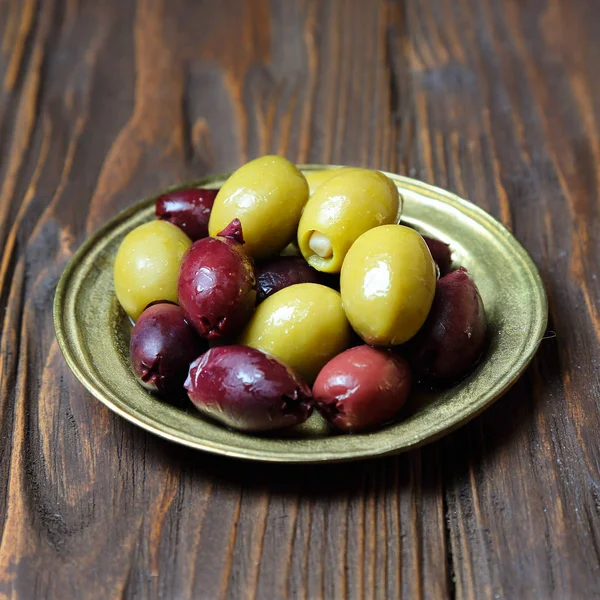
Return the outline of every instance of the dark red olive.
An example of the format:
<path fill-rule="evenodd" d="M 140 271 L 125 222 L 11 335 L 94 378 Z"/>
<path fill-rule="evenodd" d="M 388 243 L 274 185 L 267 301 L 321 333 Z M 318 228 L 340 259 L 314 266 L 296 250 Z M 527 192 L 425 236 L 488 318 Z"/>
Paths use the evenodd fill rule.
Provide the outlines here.
<path fill-rule="evenodd" d="M 210 349 L 192 364 L 185 385 L 189 397 L 199 411 L 232 428 L 249 432 L 261 432 L 284 428 L 303 423 L 312 413 L 312 397 L 310 389 L 296 374 L 281 363 L 256 349 L 243 346 L 223 346 Z"/>
<path fill-rule="evenodd" d="M 194 241 L 204 238 L 208 236 L 208 224 L 211 211 L 219 189 L 207 189 L 191 188 L 170 192 L 159 197 L 156 202 L 155 214 L 158 219 L 165 220 L 179 227 Z"/>
<path fill-rule="evenodd" d="M 178 277 L 178 295 L 180 305 L 187 319 L 196 329 L 201 336 L 211 340 L 230 337 L 238 333 L 252 315 L 256 301 L 256 281 L 253 263 L 243 250 L 243 237 L 240 221 L 236 219 L 215 238 L 208 237 L 194 242 L 183 257 Z"/>
<path fill-rule="evenodd" d="M 399 356 L 365 345 L 346 350 L 332 359 L 320 372 L 313 386 L 314 401 L 326 420 L 336 429 L 348 432 L 357 432 L 380 426 L 394 418 L 405 402 L 410 392 L 411 384 L 411 372 L 407 361 Z"/>
<path fill-rule="evenodd" d="M 151 305 L 142 312 L 133 329 L 130 342 L 130 360 L 133 373 L 140 384 L 149 390 L 163 396 L 181 397 L 184 393 L 183 385 L 188 372 L 190 363 L 194 360 L 206 349 L 206 345 L 185 320 L 181 309 L 176 305 L 168 303 L 157 303 Z"/>
<path fill-rule="evenodd" d="M 444 276 L 452 270 L 452 252 L 450 246 L 446 243 L 431 237 L 426 236 L 422 236 L 428 247 L 435 262 L 438 266 L 441 276 Z"/>
<path fill-rule="evenodd" d="M 285 256 L 287 257 L 278 257 L 264 263 L 257 267 L 256 271 L 257 279 L 257 299 L 259 303 L 276 292 L 286 287 L 300 283 L 321 283 L 319 274 L 316 270 L 309 266 L 303 258 L 299 257 Z"/>
<path fill-rule="evenodd" d="M 437 282 L 434 300 L 428 317 L 423 327 L 410 345 L 411 362 L 415 369 L 426 376 L 438 381 L 453 381 L 465 375 L 479 359 L 485 342 L 486 324 L 483 302 L 477 287 L 464 268 L 460 268 L 443 277 Z"/>

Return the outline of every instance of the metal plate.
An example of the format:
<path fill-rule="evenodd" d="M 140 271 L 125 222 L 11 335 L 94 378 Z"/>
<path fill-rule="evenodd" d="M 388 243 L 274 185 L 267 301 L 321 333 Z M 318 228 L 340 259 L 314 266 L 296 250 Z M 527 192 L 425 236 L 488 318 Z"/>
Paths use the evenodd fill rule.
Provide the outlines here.
<path fill-rule="evenodd" d="M 388 173 L 398 186 L 405 199 L 403 221 L 423 232 L 451 243 L 455 263 L 466 267 L 478 286 L 484 302 L 488 324 L 489 346 L 481 363 L 467 379 L 452 388 L 439 392 L 419 392 L 414 394 L 397 422 L 372 433 L 349 435 L 332 434 L 317 414 L 305 424 L 284 435 L 255 436 L 232 431 L 202 418 L 193 408 L 189 410 L 173 407 L 155 398 L 136 383 L 128 364 L 128 343 L 130 326 L 115 297 L 112 272 L 114 257 L 122 239 L 130 230 L 154 217 L 154 196 L 120 214 L 85 242 L 65 269 L 57 289 L 54 307 L 54 322 L 59 345 L 71 369 L 89 391 L 117 414 L 162 437 L 195 448 L 220 454 L 257 460 L 300 463 L 349 460 L 384 455 L 404 451 L 434 440 L 467 422 L 495 401 L 517 380 L 532 358 L 544 334 L 547 321 L 547 299 L 539 273 L 525 250 L 503 226 L 480 208 L 450 193 L 415 180 Z M 175 187 L 219 187 L 229 175 L 218 175 Z M 329 168 L 322 165 L 301 166 L 305 172 Z"/>

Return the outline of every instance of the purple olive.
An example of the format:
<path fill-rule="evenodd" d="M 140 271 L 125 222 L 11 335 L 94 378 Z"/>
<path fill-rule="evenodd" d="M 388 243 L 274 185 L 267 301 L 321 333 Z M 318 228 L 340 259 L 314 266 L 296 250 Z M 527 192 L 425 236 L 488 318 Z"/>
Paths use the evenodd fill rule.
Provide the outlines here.
<path fill-rule="evenodd" d="M 477 362 L 482 352 L 485 340 L 486 323 L 483 303 L 477 287 L 465 269 L 461 267 L 440 279 L 437 283 L 435 295 L 431 310 L 423 327 L 410 345 L 412 363 L 415 369 L 430 378 L 439 381 L 452 381 L 464 376 Z"/>
<path fill-rule="evenodd" d="M 151 305 L 142 312 L 133 329 L 130 342 L 130 359 L 132 370 L 139 383 L 147 389 L 162 396 L 182 396 L 184 392 L 183 386 L 191 363 L 205 350 L 206 346 L 186 321 L 180 308 L 176 305 L 169 303 L 157 303 Z"/>
<path fill-rule="evenodd" d="M 430 251 L 434 261 L 437 265 L 440 272 L 440 276 L 443 276 L 449 273 L 452 269 L 452 252 L 450 246 L 444 242 L 427 236 L 422 236 Z"/>
<path fill-rule="evenodd" d="M 258 296 L 257 301 L 261 302 L 276 292 L 286 287 L 300 283 L 321 283 L 319 274 L 316 270 L 309 266 L 303 258 L 299 257 L 285 256 L 287 257 L 277 257 L 258 266 L 256 271 L 257 277 L 257 292 Z"/>
<path fill-rule="evenodd" d="M 253 263 L 243 250 L 243 237 L 240 221 L 236 219 L 216 237 L 202 239 L 193 243 L 184 256 L 180 268 L 178 282 L 178 292 L 179 302 L 186 318 L 196 329 L 201 336 L 211 340 L 236 335 L 245 324 L 253 313 L 256 300 L 256 281 Z"/>
<path fill-rule="evenodd" d="M 170 192 L 159 197 L 156 202 L 155 215 L 159 219 L 168 221 L 181 229 L 194 241 L 204 238 L 208 236 L 208 224 L 211 211 L 219 189 L 207 189 L 191 188 Z"/>
<path fill-rule="evenodd" d="M 309 417 L 312 411 L 312 395 L 309 387 L 291 370 L 273 358 L 253 348 L 242 346 L 223 346 L 210 349 L 192 364 L 185 385 L 189 398 L 200 412 L 234 429 L 251 432 L 268 431 L 301 424 Z"/>
<path fill-rule="evenodd" d="M 407 399 L 411 388 L 411 372 L 407 361 L 399 356 L 365 345 L 346 350 L 329 361 L 318 375 L 313 387 L 314 400 L 321 413 L 332 426 L 340 431 L 355 432 L 365 430 L 380 426 L 389 421 L 396 415 Z"/>

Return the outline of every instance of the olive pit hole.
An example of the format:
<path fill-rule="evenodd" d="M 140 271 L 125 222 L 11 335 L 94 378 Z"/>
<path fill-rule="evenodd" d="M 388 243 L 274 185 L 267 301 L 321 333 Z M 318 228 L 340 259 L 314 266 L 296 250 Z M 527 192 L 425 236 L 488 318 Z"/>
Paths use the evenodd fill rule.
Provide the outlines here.
<path fill-rule="evenodd" d="M 333 254 L 333 247 L 330 239 L 325 235 L 320 232 L 315 230 L 312 233 L 308 241 L 308 245 L 312 252 L 321 258 L 326 259 L 332 258 Z"/>

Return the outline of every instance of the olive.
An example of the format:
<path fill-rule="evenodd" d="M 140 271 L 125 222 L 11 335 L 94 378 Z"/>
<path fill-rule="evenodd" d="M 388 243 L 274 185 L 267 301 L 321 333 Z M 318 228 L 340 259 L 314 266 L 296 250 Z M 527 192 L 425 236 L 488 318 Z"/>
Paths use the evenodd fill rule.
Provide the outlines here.
<path fill-rule="evenodd" d="M 305 262 L 303 258 L 290 256 L 282 256 L 270 260 L 257 267 L 256 273 L 257 277 L 257 301 L 261 302 L 266 298 L 286 287 L 300 283 L 320 283 L 319 273 L 313 269 Z"/>
<path fill-rule="evenodd" d="M 147 389 L 159 395 L 177 397 L 184 395 L 183 385 L 187 376 L 190 365 L 206 348 L 191 326 L 185 321 L 183 313 L 179 306 L 168 303 L 157 303 L 146 308 L 139 317 L 132 331 L 130 342 L 130 359 L 132 370 L 139 383 Z"/>
<path fill-rule="evenodd" d="M 426 376 L 438 381 L 453 381 L 465 375 L 475 365 L 482 353 L 485 341 L 486 325 L 484 306 L 477 287 L 463 267 L 439 279 L 436 286 L 435 296 L 431 310 L 423 328 L 410 344 L 411 362 L 415 369 Z"/>
<path fill-rule="evenodd" d="M 431 237 L 422 236 L 430 251 L 434 261 L 438 266 L 441 276 L 445 275 L 452 270 L 452 252 L 450 246 L 446 243 Z"/>
<path fill-rule="evenodd" d="M 177 226 L 189 236 L 192 242 L 208 236 L 208 224 L 211 210 L 219 189 L 208 189 L 192 188 L 174 191 L 161 196 L 156 200 L 155 213 L 158 219 L 167 221 Z"/>
<path fill-rule="evenodd" d="M 201 336 L 211 340 L 236 335 L 251 316 L 256 300 L 256 282 L 253 262 L 243 250 L 243 236 L 239 221 L 236 219 L 216 237 L 204 238 L 193 243 L 183 258 L 178 279 L 178 291 L 180 304 L 187 319 L 196 329 Z"/>
<path fill-rule="evenodd" d="M 246 241 L 245 250 L 251 257 L 258 260 L 277 254 L 285 248 L 294 236 L 302 210 L 308 198 L 308 184 L 303 174 L 287 159 L 277 156 L 264 156 L 247 163 L 231 175 L 220 190 L 215 200 L 209 222 L 209 233 L 213 236 L 236 217 L 241 221 Z"/>
<path fill-rule="evenodd" d="M 351 330 L 343 310 L 339 293 L 325 286 L 311 283 L 303 283 L 287 287 L 272 295 L 259 305 L 239 339 L 241 344 L 256 348 L 273 356 L 299 373 L 307 382 L 312 383 L 320 370 L 331 358 L 348 347 L 351 340 Z"/>
<path fill-rule="evenodd" d="M 261 432 L 302 424 L 312 413 L 312 396 L 310 388 L 292 371 L 276 360 L 253 348 L 235 345 L 212 348 L 200 357 L 191 365 L 185 385 L 189 398 L 200 412 L 232 428 L 249 432 Z"/>
<path fill-rule="evenodd" d="M 180 263 L 184 254 L 191 244 L 189 237 L 177 227 L 165 221 L 153 221 L 134 228 L 123 240 L 117 252 L 114 267 L 114 284 L 117 297 L 126 313 L 135 321 L 150 303 L 163 300 L 177 303 L 177 280 Z"/>
<path fill-rule="evenodd" d="M 364 341 L 372 345 L 396 345 L 405 342 L 414 336 L 424 323 L 430 309 L 434 297 L 436 281 L 436 269 L 430 252 L 422 237 L 415 230 L 399 225 L 385 225 L 370 230 L 359 237 L 346 256 L 341 273 L 340 286 L 343 305 L 351 325 Z"/>
<path fill-rule="evenodd" d="M 308 171 L 304 173 L 306 179 L 309 185 L 309 195 L 312 195 L 319 186 L 323 183 L 339 173 L 340 168 L 330 168 L 328 169 L 319 170 L 313 171 Z"/>
<path fill-rule="evenodd" d="M 331 273 L 339 272 L 346 254 L 356 239 L 367 230 L 377 226 L 396 222 L 401 210 L 401 199 L 394 183 L 381 172 L 358 168 L 344 168 L 318 187 L 307 203 L 298 227 L 298 241 L 302 254 L 309 264 L 318 270 Z"/>
<path fill-rule="evenodd" d="M 353 432 L 361 431 L 379 426 L 391 420 L 398 412 L 405 402 L 410 392 L 411 384 L 411 375 L 408 363 L 405 359 L 367 345 L 361 345 L 344 351 L 326 364 L 319 374 L 313 387 L 314 400 L 317 407 L 329 423 L 335 428 L 342 431 Z"/>

